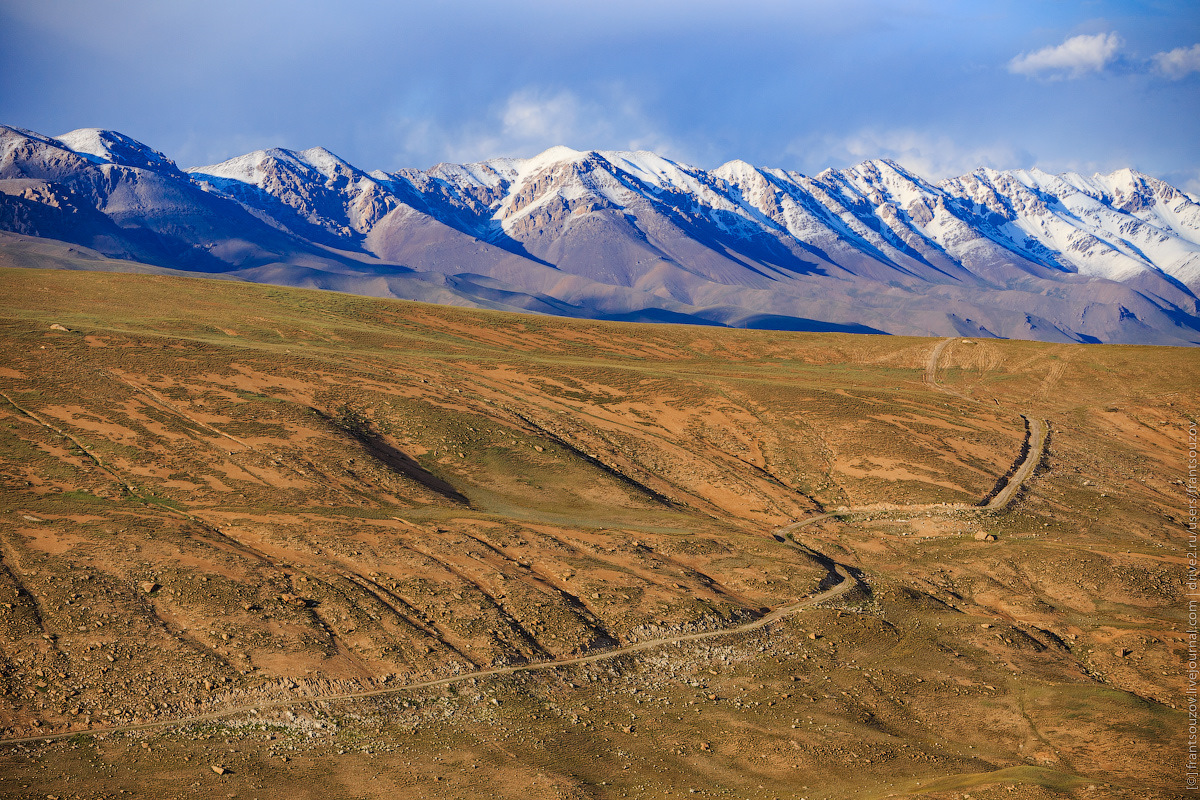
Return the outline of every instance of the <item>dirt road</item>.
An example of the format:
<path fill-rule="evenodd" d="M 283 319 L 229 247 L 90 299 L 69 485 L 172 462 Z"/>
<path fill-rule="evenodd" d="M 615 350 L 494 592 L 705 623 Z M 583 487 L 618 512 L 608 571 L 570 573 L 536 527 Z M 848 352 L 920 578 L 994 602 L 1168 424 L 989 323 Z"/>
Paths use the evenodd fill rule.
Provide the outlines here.
<path fill-rule="evenodd" d="M 1014 471 L 1007 483 L 984 507 L 988 509 L 998 509 L 1006 507 L 1019 490 L 1024 482 L 1030 477 L 1042 458 L 1044 450 L 1047 429 L 1044 421 L 1028 416 L 1029 427 L 1026 454 L 1024 458 Z"/>
<path fill-rule="evenodd" d="M 923 381 L 928 385 L 935 388 L 943 388 L 938 385 L 936 378 L 937 368 L 943 350 L 955 339 L 949 338 L 941 340 L 933 349 L 928 357 L 923 377 Z"/>
<path fill-rule="evenodd" d="M 1027 420 L 1029 428 L 1025 445 L 1026 456 L 1013 472 L 1006 485 L 991 498 L 983 507 L 990 509 L 996 509 L 1006 507 L 1024 482 L 1029 478 L 1042 458 L 1047 430 L 1047 426 L 1045 422 L 1028 413 L 1021 415 Z M 939 341 L 930 352 L 926 364 L 923 376 L 924 383 L 937 390 L 973 402 L 979 402 L 975 399 L 952 390 L 939 383 L 937 379 L 937 371 L 942 353 L 949 344 L 955 341 L 957 337 L 952 337 Z M 1060 376 L 1064 367 L 1060 366 L 1057 369 Z"/>
<path fill-rule="evenodd" d="M 812 516 L 775 530 L 776 536 L 784 536 L 803 527 L 823 520 L 850 513 L 896 513 L 911 514 L 915 512 L 925 512 L 944 513 L 1002 509 L 1008 506 L 1022 486 L 1030 477 L 1042 459 L 1045 445 L 1046 427 L 1042 421 L 1030 418 L 1028 437 L 1024 448 L 1025 454 L 1005 483 L 987 502 L 971 505 L 959 503 L 955 504 L 938 504 L 900 505 L 878 504 L 866 506 L 841 507 L 835 511 Z"/>

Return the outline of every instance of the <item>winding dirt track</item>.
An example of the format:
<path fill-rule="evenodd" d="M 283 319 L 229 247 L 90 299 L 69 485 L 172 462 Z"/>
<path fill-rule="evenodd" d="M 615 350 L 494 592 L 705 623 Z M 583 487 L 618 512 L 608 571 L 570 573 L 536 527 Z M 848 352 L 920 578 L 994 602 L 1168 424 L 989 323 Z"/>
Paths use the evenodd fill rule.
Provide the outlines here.
<path fill-rule="evenodd" d="M 951 503 L 906 505 L 902 506 L 885 504 L 840 507 L 836 510 L 806 518 L 776 530 L 776 535 L 784 535 L 819 521 L 852 513 L 897 513 L 910 514 L 916 512 L 951 513 L 956 512 L 975 512 L 987 510 L 1000 510 L 1008 506 L 1039 464 L 1044 453 L 1046 426 L 1042 421 L 1030 418 L 1026 444 L 1026 454 L 1016 466 L 1004 485 L 988 500 L 977 504 Z"/>
<path fill-rule="evenodd" d="M 784 535 L 819 521 L 850 513 L 902 513 L 925 512 L 945 513 L 1003 509 L 1008 506 L 1041 461 L 1044 453 L 1047 428 L 1045 422 L 1032 416 L 1022 415 L 1028 424 L 1023 457 L 1015 466 L 1005 484 L 986 501 L 971 505 L 960 503 L 895 506 L 884 504 L 865 506 L 841 507 L 835 511 L 812 516 L 778 529 L 776 535 Z M 932 388 L 972 402 L 979 401 L 946 388 L 937 382 L 937 368 L 942 352 L 955 338 L 949 338 L 941 341 L 933 348 L 928 357 L 922 381 Z"/>
<path fill-rule="evenodd" d="M 1021 414 L 1028 424 L 1025 448 L 1026 456 L 1017 466 L 1005 485 L 983 507 L 989 509 L 999 509 L 1007 506 L 1025 481 L 1030 477 L 1042 459 L 1047 431 L 1046 423 L 1030 414 Z M 980 402 L 973 398 L 959 393 L 940 384 L 937 379 L 937 371 L 941 356 L 946 347 L 959 337 L 951 337 L 940 341 L 931 351 L 927 360 L 923 380 L 930 387 L 947 394 L 973 402 Z"/>
<path fill-rule="evenodd" d="M 565 659 L 499 667 L 392 687 L 337 694 L 254 703 L 184 718 L 19 738 L 0 739 L 0 744 L 45 742 L 80 735 L 96 735 L 159 729 L 189 725 L 249 713 L 253 710 L 274 709 L 313 703 L 376 697 L 454 684 L 470 680 L 554 669 L 609 660 L 669 645 L 725 637 L 757 630 L 806 608 L 844 595 L 859 584 L 844 565 L 834 564 L 831 573 L 842 579 L 833 587 L 776 609 L 753 621 L 726 629 L 675 635 L 645 641 L 598 653 Z M 775 530 L 775 537 L 788 546 L 805 549 L 786 535 L 810 524 L 846 513 L 883 510 L 909 513 L 922 510 L 959 511 L 1005 508 L 1042 459 L 1046 428 L 1042 421 L 1030 418 L 1026 454 L 1003 487 L 984 505 L 931 505 L 887 507 L 871 506 L 845 508 L 807 518 Z M 936 380 L 937 365 L 942 352 L 953 339 L 944 339 L 935 346 L 927 361 L 924 380 L 930 387 L 966 399 L 971 399 L 943 387 Z M 53 430 L 61 432 L 4 396 L 9 403 Z"/>

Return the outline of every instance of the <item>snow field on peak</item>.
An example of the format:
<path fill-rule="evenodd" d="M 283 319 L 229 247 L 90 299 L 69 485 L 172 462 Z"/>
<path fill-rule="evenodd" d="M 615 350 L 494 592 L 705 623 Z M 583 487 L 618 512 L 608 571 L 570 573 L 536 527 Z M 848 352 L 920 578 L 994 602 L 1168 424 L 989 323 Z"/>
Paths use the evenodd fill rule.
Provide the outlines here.
<path fill-rule="evenodd" d="M 333 178 L 339 175 L 348 173 L 358 175 L 360 171 L 328 150 L 322 147 L 315 147 L 301 151 L 295 155 L 302 161 L 315 169 L 327 178 Z"/>
<path fill-rule="evenodd" d="M 213 165 L 190 167 L 185 170 L 188 174 L 221 178 L 262 187 L 262 164 L 269 158 L 276 158 L 280 160 L 291 160 L 286 151 L 275 149 L 270 150 L 257 150 Z"/>
<path fill-rule="evenodd" d="M 556 165 L 568 163 L 576 163 L 584 159 L 590 153 L 586 151 L 579 151 L 560 145 L 552 147 L 537 155 L 527 159 L 518 159 L 511 162 L 518 172 L 513 179 L 514 184 L 525 181 L 529 177 Z"/>
<path fill-rule="evenodd" d="M 1023 249 L 1030 236 L 1056 253 L 1060 264 L 1068 264 L 1080 274 L 1123 281 L 1147 270 L 1158 270 L 1184 281 L 1195 280 L 1187 266 L 1200 249 L 1200 209 L 1166 184 L 1128 169 L 1087 178 L 1071 172 L 1057 177 L 1037 169 L 1006 172 L 979 170 L 966 177 L 944 181 L 938 186 L 950 197 L 987 206 L 998 199 L 1005 208 L 1004 215 L 1011 218 L 999 231 L 1010 239 L 1016 249 Z M 1112 203 L 1150 190 L 1151 202 L 1132 211 L 1118 210 Z"/>
<path fill-rule="evenodd" d="M 462 165 L 447 163 L 438 164 L 426 171 L 426 175 L 446 182 L 461 189 L 469 186 L 490 189 L 511 182 L 518 174 L 513 159 L 495 159 L 488 161 Z"/>
<path fill-rule="evenodd" d="M 701 188 L 700 183 L 695 177 L 696 169 L 687 165 L 683 165 L 649 151 L 599 151 L 599 155 L 615 167 L 631 175 L 644 183 L 661 189 L 671 187 L 697 192 Z"/>
<path fill-rule="evenodd" d="M 173 171 L 177 169 L 173 161 L 163 154 L 131 138 L 117 132 L 94 128 L 80 128 L 58 136 L 55 140 L 77 154 L 94 157 L 108 162 L 141 168 L 165 168 Z"/>
<path fill-rule="evenodd" d="M 258 150 L 216 164 L 189 168 L 185 171 L 190 174 L 216 177 L 257 186 L 262 189 L 265 184 L 267 164 L 272 161 L 285 165 L 300 173 L 316 172 L 328 181 L 343 177 L 361 178 L 367 175 L 321 146 L 300 151 L 294 151 L 281 148 Z"/>

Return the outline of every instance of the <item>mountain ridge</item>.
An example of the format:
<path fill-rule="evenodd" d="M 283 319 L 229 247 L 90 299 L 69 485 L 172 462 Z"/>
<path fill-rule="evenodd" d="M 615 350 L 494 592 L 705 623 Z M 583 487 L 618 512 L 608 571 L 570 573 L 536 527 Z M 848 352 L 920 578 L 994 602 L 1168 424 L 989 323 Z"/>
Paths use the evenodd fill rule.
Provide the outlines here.
<path fill-rule="evenodd" d="M 323 148 L 259 150 L 212 165 L 180 169 L 163 154 L 120 133 L 85 128 L 56 138 L 0 126 L 0 229 L 15 234 L 87 247 L 104 256 L 241 279 L 412 299 L 441 297 L 457 304 L 604 319 L 662 319 L 739 327 L 813 328 L 924 335 L 991 336 L 1059 341 L 1197 344 L 1200 338 L 1200 206 L 1188 193 L 1129 168 L 1092 176 L 984 168 L 934 184 L 884 158 L 812 176 L 735 160 L 708 171 L 646 151 L 578 150 L 558 146 L 528 159 L 500 158 L 469 164 L 438 164 L 425 170 L 365 171 Z"/>

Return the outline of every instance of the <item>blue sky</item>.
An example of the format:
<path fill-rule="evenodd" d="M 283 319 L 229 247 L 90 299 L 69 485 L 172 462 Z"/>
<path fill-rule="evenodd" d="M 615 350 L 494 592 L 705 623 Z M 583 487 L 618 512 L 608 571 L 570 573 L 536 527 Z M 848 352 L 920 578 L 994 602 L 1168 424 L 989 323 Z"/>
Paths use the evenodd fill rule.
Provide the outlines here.
<path fill-rule="evenodd" d="M 79 127 L 112 127 L 150 144 L 186 166 L 207 164 L 262 147 L 326 147 L 362 168 L 389 170 L 504 155 L 529 156 L 557 143 L 580 149 L 648 149 L 708 169 L 733 158 L 810 173 L 879 156 L 890 157 L 932 179 L 986 166 L 1091 171 L 1131 166 L 1200 192 L 1200 6 L 1193 1 L 1135 2 L 867 0 L 609 1 L 605 3 L 454 0 L 404 2 L 233 0 L 0 0 L 0 122 L 54 135 Z"/>

